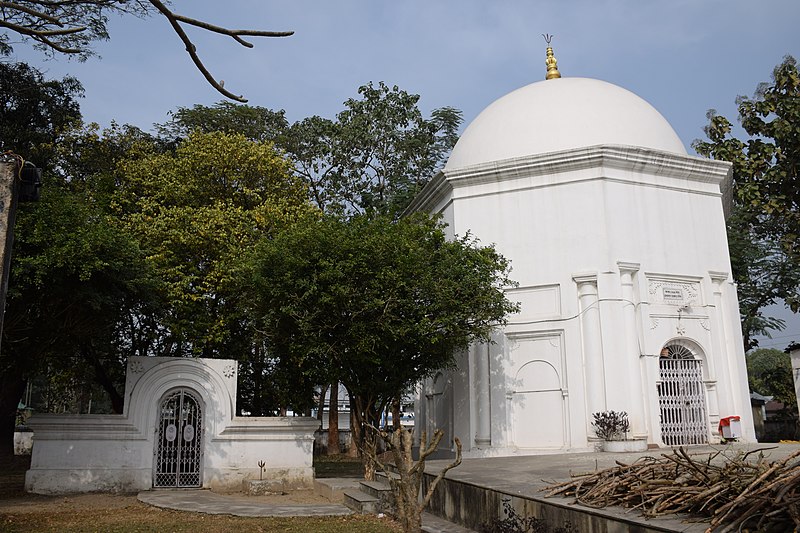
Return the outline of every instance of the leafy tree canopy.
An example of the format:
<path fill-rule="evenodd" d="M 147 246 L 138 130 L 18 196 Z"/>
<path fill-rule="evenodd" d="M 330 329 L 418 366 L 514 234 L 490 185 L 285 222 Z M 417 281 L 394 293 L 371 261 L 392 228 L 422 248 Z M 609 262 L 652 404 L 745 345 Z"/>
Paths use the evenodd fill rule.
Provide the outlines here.
<path fill-rule="evenodd" d="M 0 358 L 0 450 L 11 441 L 17 404 L 27 381 L 39 375 L 66 381 L 94 381 L 106 391 L 114 409 L 122 411 L 122 396 L 118 386 L 124 379 L 124 358 L 134 354 L 149 330 L 137 317 L 157 315 L 155 306 L 158 282 L 134 238 L 86 197 L 54 184 L 44 188 L 39 202 L 22 204 L 17 214 L 16 235 Z"/>
<path fill-rule="evenodd" d="M 787 410 L 796 414 L 797 406 L 790 356 L 782 351 L 773 349 L 757 349 L 747 354 L 746 358 L 750 390 L 766 396 L 773 396 L 775 400 L 785 404 Z"/>
<path fill-rule="evenodd" d="M 375 87 L 371 82 L 357 89 L 360 97 L 346 100 L 342 111 L 333 119 L 313 116 L 289 125 L 283 112 L 222 102 L 210 107 L 198 105 L 188 108 L 179 108 L 168 123 L 157 126 L 162 133 L 171 137 L 184 137 L 193 131 L 220 131 L 240 133 L 252 140 L 270 140 L 291 159 L 296 174 L 306 182 L 311 200 L 324 212 L 347 216 L 362 214 L 387 214 L 397 217 L 424 185 L 445 162 L 458 137 L 457 132 L 461 122 L 461 111 L 448 107 L 436 109 L 426 119 L 418 107 L 419 96 L 381 82 Z"/>
<path fill-rule="evenodd" d="M 242 255 L 260 239 L 267 237 L 288 222 L 313 213 L 313 208 L 307 203 L 304 183 L 292 176 L 288 163 L 267 143 L 249 141 L 243 135 L 218 133 L 193 133 L 172 152 L 155 150 L 120 161 L 116 169 L 117 187 L 112 206 L 127 229 L 133 233 L 166 286 L 167 298 L 172 308 L 172 329 L 185 339 L 180 352 L 206 356 L 233 356 L 237 354 L 222 348 L 242 337 L 234 327 L 239 296 L 230 289 L 236 278 L 235 266 Z"/>
<path fill-rule="evenodd" d="M 270 141 L 282 148 L 280 141 L 289 126 L 284 110 L 274 111 L 263 107 L 238 104 L 225 101 L 221 101 L 211 106 L 197 104 L 191 107 L 180 107 L 175 111 L 170 112 L 171 119 L 167 123 L 155 125 L 161 136 L 170 139 L 184 139 L 194 132 L 208 133 L 213 132 L 222 132 L 242 135 L 250 141 Z"/>
<path fill-rule="evenodd" d="M 78 101 L 83 95 L 83 89 L 78 80 L 68 77 L 61 80 L 45 80 L 41 72 L 23 63 L 0 62 L 0 153 L 9 150 L 17 154 L 43 168 L 52 168 L 55 148 L 65 133 L 81 121 L 80 107 Z"/>
<path fill-rule="evenodd" d="M 359 88 L 360 99 L 347 99 L 344 110 L 337 115 L 338 132 L 332 159 L 335 169 L 331 177 L 331 188 L 336 194 L 335 210 L 353 213 L 374 213 L 398 216 L 445 161 L 458 138 L 457 130 L 461 122 L 461 111 L 448 107 L 434 110 L 430 119 L 425 120 L 417 107 L 419 96 L 409 94 L 395 86 L 389 87 L 382 82 L 376 87 L 370 83 Z"/>
<path fill-rule="evenodd" d="M 439 221 L 420 214 L 394 221 L 387 216 L 357 216 L 348 221 L 329 216 L 312 223 L 291 226 L 258 244 L 250 260 L 251 276 L 243 276 L 253 315 L 262 324 L 269 350 L 283 360 L 288 361 L 318 382 L 341 381 L 353 396 L 358 423 L 376 424 L 379 411 L 393 398 L 398 398 L 407 387 L 454 363 L 454 354 L 474 341 L 489 338 L 492 328 L 504 323 L 506 315 L 518 308 L 506 298 L 502 289 L 514 283 L 508 278 L 509 263 L 490 246 L 481 246 L 471 236 L 448 240 Z"/>
<path fill-rule="evenodd" d="M 794 58 L 788 56 L 774 69 L 771 83 L 761 83 L 752 98 L 738 97 L 739 120 L 749 139 L 741 140 L 732 135 L 732 122 L 710 110 L 706 141 L 695 141 L 694 146 L 698 153 L 719 160 L 729 161 L 733 164 L 734 216 L 730 218 L 728 230 L 735 279 L 738 285 L 747 349 L 755 345 L 752 336 L 783 327 L 781 321 L 761 316 L 761 309 L 782 299 L 796 313 L 800 308 L 800 185 L 800 75 Z"/>
<path fill-rule="evenodd" d="M 764 307 L 782 301 L 795 303 L 800 280 L 800 269 L 797 264 L 781 245 L 773 239 L 764 238 L 753 224 L 750 216 L 741 208 L 735 207 L 727 222 L 728 226 L 728 237 L 733 276 L 737 283 L 737 289 L 744 345 L 747 351 L 758 346 L 757 336 L 770 336 L 773 331 L 782 331 L 786 325 L 784 320 L 764 314 Z"/>

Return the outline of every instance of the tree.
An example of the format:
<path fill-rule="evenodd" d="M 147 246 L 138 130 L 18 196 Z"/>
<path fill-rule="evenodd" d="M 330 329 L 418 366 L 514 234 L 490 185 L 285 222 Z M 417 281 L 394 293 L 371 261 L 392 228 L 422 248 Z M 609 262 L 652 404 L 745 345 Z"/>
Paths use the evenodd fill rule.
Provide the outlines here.
<path fill-rule="evenodd" d="M 81 376 L 90 376 L 108 392 L 116 410 L 122 410 L 122 397 L 118 387 L 124 376 L 124 334 L 121 329 L 129 315 L 146 303 L 155 282 L 136 241 L 83 196 L 55 186 L 44 189 L 40 202 L 24 205 L 19 209 L 17 239 L 9 289 L 0 361 L 0 447 L 12 446 L 15 409 L 27 381 L 38 374 Z"/>
<path fill-rule="evenodd" d="M 171 137 L 184 138 L 193 131 L 221 131 L 244 134 L 250 140 L 271 141 L 291 159 L 296 174 L 306 182 L 311 201 L 324 212 L 349 216 L 367 213 L 388 214 L 397 217 L 445 161 L 458 138 L 457 132 L 461 122 L 461 111 L 448 107 L 435 109 L 429 118 L 424 118 L 418 107 L 419 96 L 380 82 L 376 88 L 371 82 L 358 88 L 359 97 L 345 100 L 344 109 L 333 119 L 313 116 L 288 125 L 284 112 L 223 102 L 210 106 L 195 105 L 191 108 L 180 108 L 173 113 L 171 121 L 158 126 L 161 133 Z"/>
<path fill-rule="evenodd" d="M 785 322 L 781 319 L 763 315 L 763 308 L 780 301 L 791 302 L 796 297 L 797 288 L 800 284 L 800 270 L 795 262 L 777 242 L 759 235 L 758 229 L 750 221 L 751 217 L 741 207 L 734 207 L 733 212 L 727 221 L 729 245 L 733 277 L 737 282 L 737 289 L 744 346 L 747 351 L 757 347 L 759 335 L 770 336 L 772 331 L 779 331 L 785 328 Z"/>
<path fill-rule="evenodd" d="M 230 37 L 243 46 L 253 48 L 253 44 L 242 37 L 279 37 L 290 36 L 294 32 L 281 32 L 231 29 L 214 25 L 204 21 L 178 14 L 160 0 L 17 0 L 0 2 L 0 27 L 6 30 L 0 37 L 0 55 L 9 55 L 12 51 L 10 33 L 17 34 L 23 41 L 32 40 L 36 48 L 52 56 L 56 53 L 72 55 L 84 60 L 93 54 L 91 47 L 92 41 L 109 39 L 107 28 L 108 15 L 119 14 L 143 17 L 158 13 L 167 20 L 184 45 L 193 63 L 212 87 L 228 98 L 243 102 L 247 101 L 225 89 L 222 81 L 217 81 L 206 68 L 197 52 L 196 47 L 183 28 L 189 26 Z"/>
<path fill-rule="evenodd" d="M 376 88 L 371 82 L 358 88 L 360 99 L 349 98 L 333 125 L 315 117 L 292 126 L 287 150 L 301 164 L 299 172 L 311 183 L 316 181 L 326 190 L 328 201 L 322 208 L 327 211 L 346 215 L 372 213 L 397 217 L 446 160 L 458 137 L 457 131 L 461 121 L 461 112 L 451 107 L 435 109 L 429 119 L 425 119 L 417 106 L 420 97 L 380 82 Z"/>
<path fill-rule="evenodd" d="M 752 336 L 783 327 L 781 321 L 762 317 L 760 309 L 782 299 L 793 312 L 800 311 L 800 192 L 800 92 L 800 77 L 794 58 L 788 56 L 773 70 L 772 83 L 761 83 L 752 98 L 739 97 L 737 101 L 741 125 L 750 138 L 743 142 L 732 135 L 732 122 L 712 111 L 708 113 L 709 123 L 705 130 L 709 141 L 696 141 L 693 145 L 697 152 L 708 157 L 733 163 L 733 178 L 735 213 L 729 222 L 728 230 L 735 280 L 739 286 L 742 319 L 748 348 L 753 345 Z"/>
<path fill-rule="evenodd" d="M 476 340 L 488 340 L 493 327 L 504 324 L 506 314 L 518 308 L 506 299 L 503 288 L 513 284 L 508 277 L 509 263 L 490 246 L 481 246 L 470 236 L 447 240 L 441 222 L 419 214 L 395 221 L 387 216 L 359 216 L 346 220 L 327 216 L 313 223 L 291 226 L 258 244 L 249 262 L 252 275 L 243 278 L 254 318 L 262 322 L 269 349 L 277 357 L 289 362 L 321 384 L 338 380 L 350 391 L 357 429 L 368 428 L 357 439 L 361 447 L 374 450 L 376 435 L 370 428 L 378 426 L 380 413 L 393 398 L 398 398 L 406 388 L 440 369 L 454 365 L 454 354 Z M 364 453 L 365 475 L 370 480 L 375 470 L 369 453 Z"/>
<path fill-rule="evenodd" d="M 757 349 L 747 354 L 746 358 L 750 390 L 766 396 L 772 396 L 775 400 L 784 404 L 784 410 L 789 413 L 797 413 L 797 402 L 790 356 L 782 351 L 773 349 Z"/>
<path fill-rule="evenodd" d="M 430 483 L 424 495 L 420 495 L 426 460 L 438 447 L 445 432 L 438 428 L 429 441 L 426 431 L 422 430 L 420 438 L 418 458 L 414 460 L 412 430 L 399 427 L 390 432 L 381 430 L 379 433 L 392 455 L 395 469 L 391 471 L 382 463 L 376 454 L 373 459 L 387 475 L 394 499 L 397 516 L 405 533 L 417 533 L 422 531 L 422 513 L 432 497 L 436 487 L 449 470 L 460 465 L 462 460 L 462 446 L 458 437 L 454 438 L 456 449 L 456 458 L 442 469 Z M 397 475 L 391 475 L 395 470 Z"/>
<path fill-rule="evenodd" d="M 359 88 L 360 99 L 347 99 L 345 109 L 333 120 L 317 116 L 310 117 L 288 125 L 284 112 L 224 102 L 209 106 L 196 105 L 190 108 L 180 108 L 172 114 L 172 120 L 158 127 L 161 134 L 173 138 L 184 138 L 194 131 L 239 133 L 251 140 L 271 141 L 291 159 L 295 174 L 306 183 L 310 201 L 324 212 L 342 215 L 388 213 L 397 216 L 443 163 L 456 141 L 461 118 L 460 112 L 451 108 L 435 109 L 427 120 L 417 106 L 420 97 L 381 83 L 376 88 L 370 83 Z M 331 421 L 338 421 L 338 404 L 331 401 L 329 415 Z M 329 439 L 336 443 L 336 424 L 330 424 Z M 331 390 L 338 390 L 338 382 L 330 383 Z M 339 447 L 331 446 L 328 451 L 336 451 Z"/>
<path fill-rule="evenodd" d="M 289 126 L 284 110 L 274 111 L 263 107 L 238 104 L 225 101 L 221 101 L 211 106 L 197 104 L 189 108 L 182 106 L 168 114 L 172 117 L 167 123 L 155 125 L 162 137 L 179 140 L 187 138 L 194 132 L 208 133 L 221 132 L 232 134 L 240 134 L 250 141 L 271 142 L 282 148 L 281 141 Z"/>
<path fill-rule="evenodd" d="M 237 280 L 236 266 L 240 258 L 260 239 L 267 237 L 289 221 L 312 214 L 314 209 L 307 203 L 304 184 L 291 175 L 289 164 L 267 143 L 248 141 L 243 135 L 219 133 L 193 133 L 172 152 L 155 150 L 133 155 L 117 164 L 113 207 L 125 227 L 135 236 L 164 283 L 169 308 L 168 327 L 177 340 L 175 355 L 244 358 L 256 345 L 253 335 L 240 313 L 241 297 L 233 288 Z"/>
<path fill-rule="evenodd" d="M 78 101 L 83 95 L 83 89 L 79 81 L 68 76 L 61 80 L 45 80 L 41 72 L 23 63 L 12 63 L 0 62 L 0 152 L 11 151 L 44 168 L 49 169 L 54 165 L 54 149 L 64 134 L 81 121 L 80 107 Z"/>
<path fill-rule="evenodd" d="M 54 155 L 55 149 L 65 130 L 81 118 L 77 100 L 83 93 L 79 83 L 70 77 L 60 80 L 45 80 L 41 72 L 26 65 L 0 62 L 0 151 L 11 151 L 28 160 L 34 160 L 41 167 L 52 168 L 56 165 Z M 0 354 L 0 453 L 12 453 L 13 433 L 17 406 L 26 382 L 25 366 L 34 359 L 34 354 L 16 354 L 8 348 L 4 340 Z M 13 294 L 6 307 L 6 320 L 13 320 Z M 18 218 L 25 218 L 23 213 Z"/>

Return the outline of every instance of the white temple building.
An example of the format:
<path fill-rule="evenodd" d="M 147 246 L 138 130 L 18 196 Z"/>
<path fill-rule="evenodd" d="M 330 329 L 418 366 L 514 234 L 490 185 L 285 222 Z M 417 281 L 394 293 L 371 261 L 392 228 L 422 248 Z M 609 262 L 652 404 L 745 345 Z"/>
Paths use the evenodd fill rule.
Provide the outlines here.
<path fill-rule="evenodd" d="M 593 451 L 598 441 L 591 426 L 592 413 L 610 410 L 628 412 L 631 426 L 630 436 L 656 447 L 720 442 L 718 425 L 722 417 L 740 416 L 742 441 L 755 441 L 735 285 L 732 280 L 724 213 L 731 176 L 730 164 L 689 155 L 671 126 L 657 110 L 633 93 L 604 81 L 581 78 L 561 78 L 548 46 L 548 79 L 516 90 L 492 103 L 466 128 L 444 168 L 423 190 L 409 209 L 442 214 L 451 235 L 473 234 L 511 260 L 516 287 L 507 289 L 508 297 L 522 306 L 494 336 L 494 344 L 475 345 L 458 357 L 458 369 L 442 372 L 422 384 L 415 415 L 420 429 L 443 428 L 449 443 L 455 435 L 462 440 L 465 457 Z"/>

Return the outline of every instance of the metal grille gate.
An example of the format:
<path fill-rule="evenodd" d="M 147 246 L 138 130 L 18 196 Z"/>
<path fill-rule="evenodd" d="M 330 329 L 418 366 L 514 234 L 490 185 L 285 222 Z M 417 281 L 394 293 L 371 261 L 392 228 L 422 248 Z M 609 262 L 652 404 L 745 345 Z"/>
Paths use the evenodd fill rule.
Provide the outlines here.
<path fill-rule="evenodd" d="M 688 350 L 682 346 L 669 346 L 669 357 L 660 358 L 660 373 L 659 398 L 661 417 L 662 442 L 669 446 L 704 444 L 708 443 L 708 423 L 706 413 L 704 388 L 701 361 L 692 357 L 691 353 L 688 354 L 690 358 L 679 358 L 686 357 Z"/>
<path fill-rule="evenodd" d="M 200 402 L 189 389 L 178 389 L 165 397 L 159 407 L 159 422 L 157 432 L 157 449 L 155 459 L 154 487 L 201 487 L 202 431 L 202 412 Z"/>

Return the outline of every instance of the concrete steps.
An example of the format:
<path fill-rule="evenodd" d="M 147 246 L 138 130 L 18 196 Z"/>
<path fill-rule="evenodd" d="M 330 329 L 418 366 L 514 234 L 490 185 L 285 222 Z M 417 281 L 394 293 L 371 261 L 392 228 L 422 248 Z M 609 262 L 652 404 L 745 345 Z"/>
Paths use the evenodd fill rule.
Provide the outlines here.
<path fill-rule="evenodd" d="M 386 482 L 379 480 L 374 481 L 362 481 L 360 484 L 360 491 L 377 499 L 377 508 L 383 513 L 394 514 L 394 498 L 390 486 Z"/>
<path fill-rule="evenodd" d="M 355 512 L 361 514 L 377 514 L 381 513 L 379 498 L 365 493 L 360 490 L 351 490 L 353 489 L 344 491 L 343 500 L 344 505 Z"/>
<path fill-rule="evenodd" d="M 385 474 L 376 472 L 376 481 L 360 481 L 357 488 L 349 487 L 342 491 L 342 503 L 350 509 L 359 514 L 376 514 L 385 513 L 392 514 L 394 510 L 394 499 Z M 474 533 L 474 531 L 453 523 L 429 513 L 422 513 L 422 530 L 426 533 Z"/>
<path fill-rule="evenodd" d="M 368 514 L 391 513 L 393 508 L 393 496 L 390 488 L 387 482 L 379 478 L 374 481 L 361 480 L 356 488 L 349 488 L 343 491 L 343 496 L 342 503 L 353 511 L 363 514 Z"/>
<path fill-rule="evenodd" d="M 342 503 L 344 498 L 344 492 L 347 490 L 358 490 L 360 480 L 352 478 L 318 478 L 314 480 L 314 489 L 316 493 L 324 497 L 333 503 Z"/>

